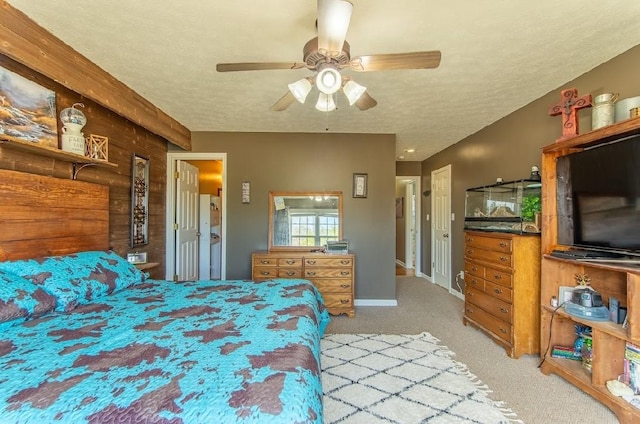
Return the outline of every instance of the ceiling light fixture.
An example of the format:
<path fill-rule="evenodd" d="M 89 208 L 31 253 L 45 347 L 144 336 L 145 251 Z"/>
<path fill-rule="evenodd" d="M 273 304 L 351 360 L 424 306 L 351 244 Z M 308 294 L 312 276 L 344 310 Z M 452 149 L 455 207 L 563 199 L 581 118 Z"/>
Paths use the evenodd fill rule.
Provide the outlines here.
<path fill-rule="evenodd" d="M 332 95 L 321 92 L 319 95 L 318 100 L 316 104 L 316 109 L 322 112 L 328 112 L 332 111 L 336 109 L 336 105 Z"/>
<path fill-rule="evenodd" d="M 367 88 L 357 83 L 352 80 L 346 82 L 343 88 L 343 92 L 349 101 L 350 106 L 359 100 L 367 89 Z"/>
<path fill-rule="evenodd" d="M 338 91 L 342 83 L 342 79 L 340 74 L 336 68 L 332 65 L 328 65 L 321 69 L 318 73 L 316 77 L 316 84 L 319 90 L 323 93 L 329 95 L 334 93 Z"/>
<path fill-rule="evenodd" d="M 413 153 L 417 150 L 413 148 L 409 148 L 411 149 L 407 149 L 406 148 L 405 153 Z"/>
<path fill-rule="evenodd" d="M 312 87 L 311 83 L 308 78 L 303 78 L 293 83 L 288 85 L 290 91 L 296 99 L 299 102 L 304 104 L 306 98 L 310 91 L 311 91 Z"/>

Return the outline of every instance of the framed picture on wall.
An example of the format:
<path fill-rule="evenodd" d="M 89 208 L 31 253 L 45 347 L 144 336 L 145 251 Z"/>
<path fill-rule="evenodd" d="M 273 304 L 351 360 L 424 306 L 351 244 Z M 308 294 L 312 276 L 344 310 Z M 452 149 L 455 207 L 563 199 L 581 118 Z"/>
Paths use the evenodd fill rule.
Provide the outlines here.
<path fill-rule="evenodd" d="M 29 142 L 57 150 L 58 144 L 56 105 L 56 97 L 55 92 L 4 68 L 0 67 L 0 112 L 0 125 L 2 138 Z"/>
<path fill-rule="evenodd" d="M 148 244 L 148 227 L 149 181 L 149 159 L 134 153 L 132 159 L 131 223 L 131 248 Z"/>
<path fill-rule="evenodd" d="M 367 178 L 368 180 L 368 174 L 364 173 L 353 173 L 353 193 L 352 198 L 367 198 L 368 183 Z"/>

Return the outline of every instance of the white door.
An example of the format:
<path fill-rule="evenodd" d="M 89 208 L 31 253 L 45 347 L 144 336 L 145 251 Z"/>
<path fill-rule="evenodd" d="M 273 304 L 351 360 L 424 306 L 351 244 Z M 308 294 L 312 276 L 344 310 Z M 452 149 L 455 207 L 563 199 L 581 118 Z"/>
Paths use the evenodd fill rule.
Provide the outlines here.
<path fill-rule="evenodd" d="M 451 219 L 451 164 L 431 173 L 432 189 L 432 250 L 433 282 L 450 291 L 451 287 L 451 241 L 450 237 Z"/>
<path fill-rule="evenodd" d="M 176 202 L 176 224 L 175 229 L 176 251 L 175 268 L 178 281 L 197 280 L 198 276 L 198 231 L 199 191 L 198 168 L 184 161 L 177 161 Z"/>

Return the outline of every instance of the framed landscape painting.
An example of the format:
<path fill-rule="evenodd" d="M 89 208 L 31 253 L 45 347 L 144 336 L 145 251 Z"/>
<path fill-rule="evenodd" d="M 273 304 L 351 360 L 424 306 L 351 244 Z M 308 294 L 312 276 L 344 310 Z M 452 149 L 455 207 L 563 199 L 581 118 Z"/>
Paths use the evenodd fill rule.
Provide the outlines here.
<path fill-rule="evenodd" d="M 57 121 L 55 101 L 55 92 L 45 88 L 36 83 L 10 71 L 0 67 L 0 138 L 30 142 L 52 148 L 58 148 Z"/>

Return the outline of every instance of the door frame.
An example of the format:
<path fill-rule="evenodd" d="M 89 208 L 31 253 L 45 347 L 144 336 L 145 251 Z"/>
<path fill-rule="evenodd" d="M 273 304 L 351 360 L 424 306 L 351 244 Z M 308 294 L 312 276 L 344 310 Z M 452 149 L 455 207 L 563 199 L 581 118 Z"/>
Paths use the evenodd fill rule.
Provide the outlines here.
<path fill-rule="evenodd" d="M 409 182 L 414 185 L 415 210 L 411 211 L 409 201 L 405 202 L 404 207 L 404 214 L 407 218 L 405 221 L 405 255 L 404 262 L 405 266 L 413 267 L 415 276 L 424 277 L 425 275 L 421 269 L 421 221 L 420 217 L 421 205 L 421 176 L 404 176 L 395 178 L 403 184 L 405 199 L 409 199 Z M 415 251 L 415 255 L 411 255 L 411 218 L 415 223 L 415 232 L 414 237 Z M 413 211 L 413 216 L 409 216 L 409 212 Z"/>
<path fill-rule="evenodd" d="M 172 280 L 175 274 L 175 231 L 173 228 L 176 218 L 176 180 L 174 176 L 177 170 L 176 165 L 177 161 L 195 160 L 202 161 L 214 160 L 222 162 L 222 183 L 221 208 L 222 220 L 221 231 L 222 235 L 221 246 L 221 278 L 223 281 L 226 277 L 226 241 L 227 237 L 226 226 L 226 193 L 227 153 L 216 153 L 204 152 L 200 153 L 188 152 L 168 152 L 167 157 L 166 214 L 166 246 L 165 261 L 166 265 L 165 274 L 165 279 Z"/>
<path fill-rule="evenodd" d="M 431 179 L 431 210 L 432 214 L 431 225 L 431 252 L 432 274 L 432 283 L 436 284 L 435 279 L 436 242 L 435 231 L 435 222 L 438 222 L 434 215 L 438 212 L 435 203 L 435 199 L 433 183 L 434 179 L 434 174 L 444 171 L 447 171 L 448 183 L 448 206 L 449 216 L 444 218 L 450 220 L 449 229 L 448 258 L 448 263 L 449 265 L 447 287 L 445 287 L 450 294 L 460 297 L 460 293 L 453 289 L 452 280 L 452 251 L 453 237 L 451 237 L 453 231 L 453 227 L 452 198 L 452 165 L 448 164 L 437 169 L 431 171 L 430 177 Z"/>

